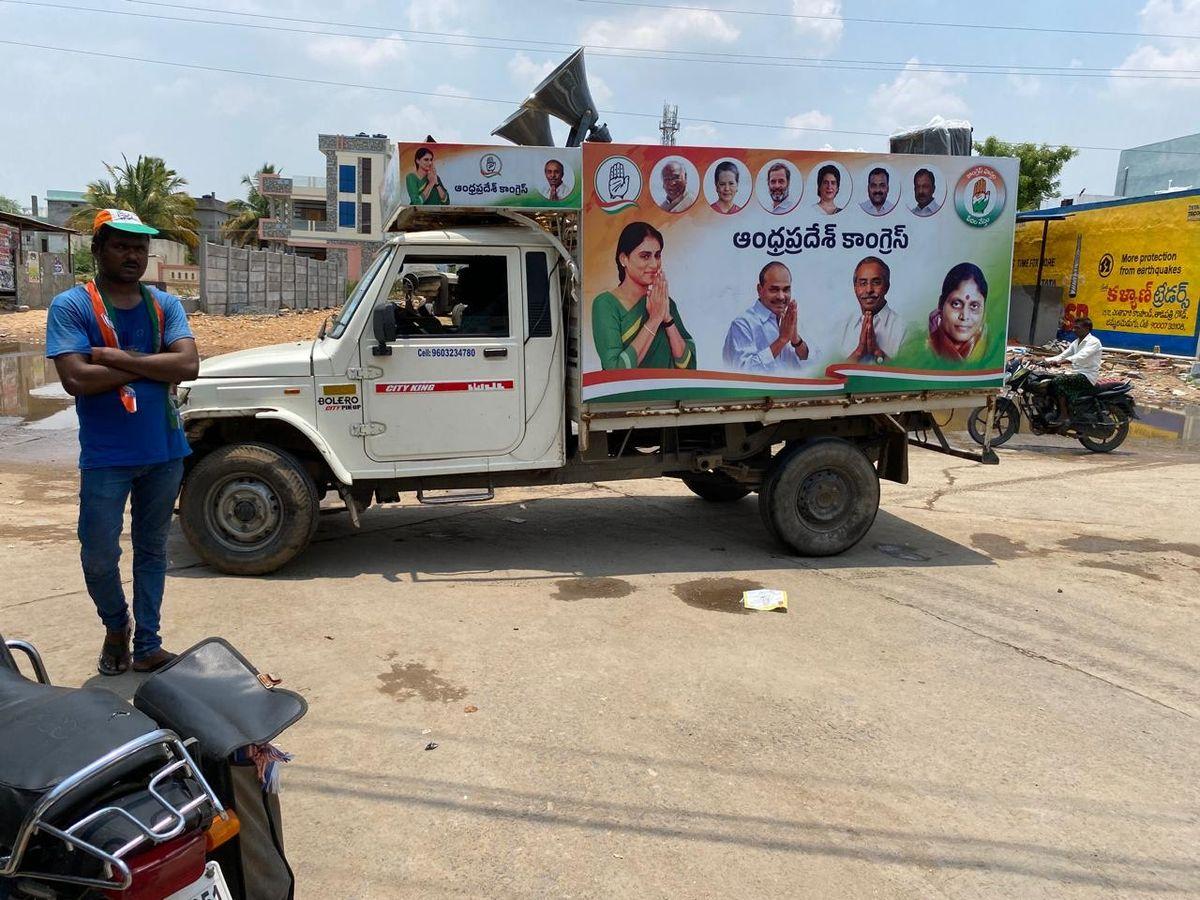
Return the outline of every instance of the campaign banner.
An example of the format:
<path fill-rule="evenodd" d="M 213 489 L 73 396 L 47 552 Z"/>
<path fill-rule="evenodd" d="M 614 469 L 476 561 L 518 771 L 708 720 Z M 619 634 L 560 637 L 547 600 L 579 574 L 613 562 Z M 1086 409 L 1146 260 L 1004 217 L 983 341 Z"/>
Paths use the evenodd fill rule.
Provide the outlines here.
<path fill-rule="evenodd" d="M 382 187 L 384 208 L 408 206 L 492 208 L 531 210 L 580 209 L 582 193 L 581 151 L 577 148 L 534 147 L 425 143 L 399 143 L 386 168 Z"/>
<path fill-rule="evenodd" d="M 1017 224 L 1013 284 L 1034 291 L 1040 259 L 1043 285 L 1061 289 L 1065 330 L 1078 317 L 1089 317 L 1102 345 L 1119 349 L 1155 351 L 1192 357 L 1197 356 L 1200 261 L 1200 192 L 1177 197 L 1169 195 L 1054 210 L 1067 218 L 1047 223 L 1034 219 Z M 1044 259 L 1041 245 L 1044 229 L 1046 238 Z"/>
<path fill-rule="evenodd" d="M 1002 384 L 1016 204 L 1017 163 L 1015 159 L 649 146 L 587 143 L 583 149 L 584 192 L 583 215 L 583 399 L 588 402 L 713 401 L 986 388 Z"/>
<path fill-rule="evenodd" d="M 19 232 L 14 228 L 0 223 L 0 291 L 14 292 L 16 282 L 15 273 L 16 267 L 15 262 L 19 238 L 18 237 Z"/>

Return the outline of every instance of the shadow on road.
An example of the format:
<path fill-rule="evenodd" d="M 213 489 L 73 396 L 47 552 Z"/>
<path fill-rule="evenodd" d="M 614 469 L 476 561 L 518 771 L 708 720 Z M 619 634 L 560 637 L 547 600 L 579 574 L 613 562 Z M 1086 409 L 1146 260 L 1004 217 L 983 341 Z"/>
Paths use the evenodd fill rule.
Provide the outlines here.
<path fill-rule="evenodd" d="M 795 557 L 773 542 L 761 524 L 754 496 L 731 504 L 712 504 L 692 497 L 620 495 L 588 498 L 556 497 L 451 510 L 412 506 L 372 508 L 363 517 L 361 531 L 354 531 L 344 513 L 324 515 L 310 548 L 282 570 L 267 577 L 283 581 L 354 577 L 372 573 L 396 581 L 486 581 L 693 572 L 754 573 L 765 569 L 795 566 L 811 569 L 891 569 L 993 564 L 987 556 L 882 510 L 868 535 L 846 554 L 818 559 Z M 206 578 L 218 574 L 205 565 L 173 569 L 172 576 Z M 496 572 L 520 573 L 502 579 Z"/>

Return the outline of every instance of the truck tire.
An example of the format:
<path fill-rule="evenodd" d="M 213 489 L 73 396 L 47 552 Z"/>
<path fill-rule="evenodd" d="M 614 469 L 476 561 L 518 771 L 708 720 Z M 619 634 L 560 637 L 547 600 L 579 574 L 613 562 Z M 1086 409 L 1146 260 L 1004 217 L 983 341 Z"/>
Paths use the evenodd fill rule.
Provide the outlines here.
<path fill-rule="evenodd" d="M 750 488 L 742 485 L 727 475 L 721 473 L 697 472 L 681 476 L 681 480 L 695 495 L 709 502 L 720 503 L 734 502 L 743 498 L 751 492 Z"/>
<path fill-rule="evenodd" d="M 266 444 L 245 443 L 221 447 L 202 459 L 187 476 L 180 499 L 181 528 L 192 547 L 204 561 L 223 573 L 237 575 L 259 575 L 276 571 L 308 546 L 318 522 L 318 493 L 313 480 L 293 455 Z"/>
<path fill-rule="evenodd" d="M 855 545 L 869 530 L 878 512 L 880 491 L 877 473 L 863 452 L 843 439 L 825 438 L 785 449 L 775 460 L 759 493 L 760 512 L 769 534 L 802 556 L 827 556 L 840 553 Z"/>

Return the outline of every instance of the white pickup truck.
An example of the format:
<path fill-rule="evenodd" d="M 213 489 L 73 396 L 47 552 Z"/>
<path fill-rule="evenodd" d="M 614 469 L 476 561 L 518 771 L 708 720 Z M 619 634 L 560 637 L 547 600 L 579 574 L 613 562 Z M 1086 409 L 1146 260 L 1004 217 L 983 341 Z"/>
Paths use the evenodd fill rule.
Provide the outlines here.
<path fill-rule="evenodd" d="M 732 503 L 756 491 L 765 535 L 804 555 L 829 555 L 848 549 L 868 533 L 878 510 L 881 478 L 904 483 L 911 433 L 931 430 L 939 440 L 922 446 L 977 459 L 948 447 L 931 413 L 986 404 L 997 393 L 1003 356 L 1003 323 L 997 358 L 951 366 L 943 374 L 879 365 L 884 359 L 825 365 L 795 379 L 730 374 L 720 360 L 719 344 L 737 308 L 706 333 L 702 322 L 714 316 L 683 296 L 702 291 L 681 259 L 674 263 L 670 295 L 691 329 L 697 357 L 687 370 L 644 370 L 648 383 L 630 382 L 638 370 L 604 371 L 598 363 L 590 297 L 626 270 L 600 221 L 596 249 L 587 246 L 601 154 L 587 147 L 584 162 L 567 161 L 588 190 L 572 209 L 539 210 L 405 207 L 396 219 L 397 232 L 366 270 L 339 315 L 312 341 L 243 351 L 205 360 L 198 378 L 180 388 L 182 415 L 193 450 L 181 495 L 181 519 L 187 539 L 205 561 L 227 574 L 261 574 L 278 569 L 303 550 L 316 529 L 319 503 L 327 492 L 338 491 L 355 523 L 371 502 L 396 502 L 407 493 L 424 503 L 488 500 L 495 488 L 675 476 L 704 501 Z M 837 249 L 784 258 L 793 269 L 810 259 L 826 269 L 836 258 L 845 282 L 836 302 L 855 304 L 849 277 L 862 250 L 843 248 L 840 236 Z M 661 222 L 669 253 L 678 244 L 664 210 L 645 201 L 624 213 Z M 925 324 L 945 267 L 930 275 L 933 297 L 911 307 L 910 319 Z M 943 241 L 923 222 L 914 222 L 911 241 L 928 241 L 931 254 Z M 694 386 L 687 396 L 662 396 L 672 378 Z M 738 230 L 727 243 L 753 251 L 758 239 Z M 735 393 L 705 387 L 723 379 L 743 379 Z M 644 165 L 634 150 L 681 152 L 677 147 L 626 150 L 631 165 Z M 891 157 L 896 177 L 921 164 Z M 1002 272 L 1011 260 L 1011 224 L 1008 256 L 993 263 L 989 272 Z M 615 145 L 602 145 L 609 180 Z M 993 304 L 1007 305 L 1007 283 L 999 286 Z M 989 312 L 989 322 L 1005 322 L 1004 309 Z M 603 387 L 624 377 L 622 394 Z M 940 216 L 955 216 L 948 195 Z M 590 258 L 598 272 L 580 276 Z M 754 298 L 753 273 L 744 294 Z M 713 280 L 698 264 L 695 277 Z"/>

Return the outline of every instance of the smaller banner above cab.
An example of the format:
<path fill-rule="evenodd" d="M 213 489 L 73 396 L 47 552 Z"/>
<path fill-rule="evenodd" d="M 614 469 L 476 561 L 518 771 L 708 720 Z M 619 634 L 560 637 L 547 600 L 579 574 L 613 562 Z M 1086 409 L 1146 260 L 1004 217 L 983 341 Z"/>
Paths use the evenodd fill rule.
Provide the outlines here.
<path fill-rule="evenodd" d="M 579 148 L 470 145 L 431 143 L 398 143 L 394 157 L 389 162 L 383 188 L 384 209 L 391 211 L 406 206 L 505 208 L 531 210 L 580 209 L 582 190 L 582 155 Z"/>

